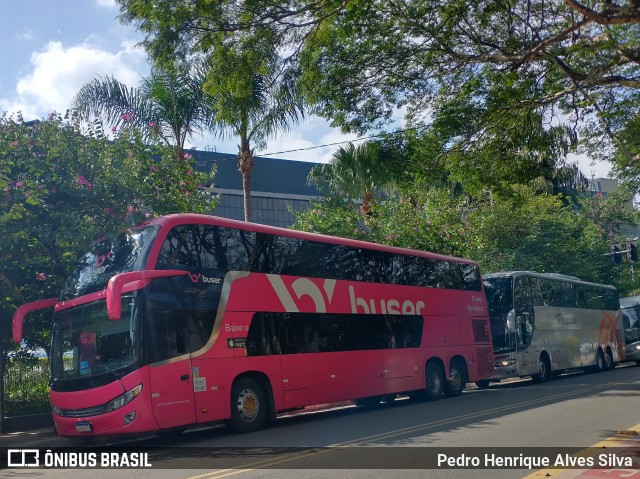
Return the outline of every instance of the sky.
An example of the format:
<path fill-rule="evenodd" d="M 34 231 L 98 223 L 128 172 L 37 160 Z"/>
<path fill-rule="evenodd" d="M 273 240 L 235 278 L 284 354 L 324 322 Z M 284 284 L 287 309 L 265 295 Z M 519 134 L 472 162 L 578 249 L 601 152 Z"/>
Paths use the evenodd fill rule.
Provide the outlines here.
<path fill-rule="evenodd" d="M 4 2 L 3 14 L 0 18 L 0 39 L 3 45 L 3 66 L 0 70 L 0 112 L 14 114 L 20 111 L 25 120 L 45 118 L 53 111 L 64 113 L 81 87 L 99 76 L 113 76 L 122 83 L 134 87 L 138 85 L 141 78 L 149 73 L 150 67 L 143 49 L 136 46 L 142 37 L 133 26 L 121 24 L 117 18 L 119 10 L 111 0 L 0 0 Z M 256 151 L 257 156 L 283 151 L 271 157 L 303 161 L 328 162 L 339 146 L 356 139 L 356 135 L 344 135 L 321 118 L 309 117 L 282 136 L 270 138 L 264 150 Z M 210 137 L 192 139 L 190 147 L 232 153 L 237 151 L 237 142 L 232 139 L 223 140 Z M 586 177 L 606 177 L 610 169 L 607 163 L 592 164 L 587 158 L 575 158 Z"/>

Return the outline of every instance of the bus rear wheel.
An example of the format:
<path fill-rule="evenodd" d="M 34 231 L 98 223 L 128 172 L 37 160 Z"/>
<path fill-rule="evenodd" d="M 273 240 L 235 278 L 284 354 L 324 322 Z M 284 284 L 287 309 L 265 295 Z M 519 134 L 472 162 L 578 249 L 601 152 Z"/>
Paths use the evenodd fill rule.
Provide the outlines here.
<path fill-rule="evenodd" d="M 466 371 L 459 361 L 453 361 L 450 367 L 449 378 L 445 383 L 444 388 L 445 395 L 449 397 L 456 397 L 461 395 L 466 385 Z"/>
<path fill-rule="evenodd" d="M 444 376 L 441 368 L 435 363 L 427 363 L 425 370 L 425 377 L 426 387 L 423 389 L 409 392 L 408 394 L 411 400 L 418 401 L 432 401 L 439 400 L 442 396 L 444 392 Z"/>
<path fill-rule="evenodd" d="M 425 370 L 426 386 L 426 399 L 430 401 L 440 400 L 444 392 L 444 383 L 443 374 L 441 368 L 434 363 L 428 363 Z"/>
<path fill-rule="evenodd" d="M 614 368 L 614 365 L 612 351 L 608 348 L 607 351 L 605 355 L 605 364 L 604 366 L 605 370 L 610 370 Z"/>
<path fill-rule="evenodd" d="M 594 372 L 603 372 L 605 369 L 605 362 L 604 355 L 601 349 L 597 349 L 596 359 L 596 363 L 590 368 Z"/>
<path fill-rule="evenodd" d="M 234 433 L 244 433 L 254 431 L 263 427 L 267 416 L 267 403 L 264 391 L 257 381 L 251 378 L 245 377 L 237 380 L 232 387 L 231 400 L 231 418 L 227 424 Z"/>

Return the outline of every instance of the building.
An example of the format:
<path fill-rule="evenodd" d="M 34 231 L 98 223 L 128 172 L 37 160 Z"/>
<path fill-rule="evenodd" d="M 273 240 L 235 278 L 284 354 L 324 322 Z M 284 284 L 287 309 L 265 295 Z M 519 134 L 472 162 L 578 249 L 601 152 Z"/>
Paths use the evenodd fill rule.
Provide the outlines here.
<path fill-rule="evenodd" d="M 309 172 L 317 163 L 262 157 L 254 157 L 254 170 L 251 175 L 251 196 L 252 222 L 281 227 L 290 227 L 296 220 L 290 210 L 302 211 L 307 208 L 311 199 L 318 198 L 322 195 L 317 189 L 307 183 Z M 193 156 L 198 170 L 209 172 L 214 165 L 217 169 L 214 180 L 214 192 L 220 193 L 220 202 L 212 214 L 233 219 L 244 220 L 242 177 L 238 170 L 236 155 L 200 150 L 186 150 Z"/>
<path fill-rule="evenodd" d="M 609 178 L 592 178 L 589 183 L 589 190 L 590 194 L 601 194 L 605 196 L 616 191 L 619 186 L 618 180 Z M 638 238 L 640 235 L 640 225 L 627 225 L 623 227 L 622 234 L 631 239 Z M 633 200 L 630 200 L 628 205 L 634 208 L 634 204 Z"/>

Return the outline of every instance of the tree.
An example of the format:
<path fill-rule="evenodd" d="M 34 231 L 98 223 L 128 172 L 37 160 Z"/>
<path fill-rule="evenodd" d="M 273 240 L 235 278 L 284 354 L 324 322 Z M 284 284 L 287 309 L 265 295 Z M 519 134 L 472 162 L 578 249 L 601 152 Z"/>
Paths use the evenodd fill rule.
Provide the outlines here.
<path fill-rule="evenodd" d="M 203 91 L 205 75 L 200 68 L 179 67 L 171 70 L 153 69 L 148 78 L 143 78 L 138 88 L 130 88 L 112 77 L 100 77 L 83 86 L 74 99 L 72 108 L 79 113 L 80 119 L 87 120 L 98 118 L 111 127 L 111 132 L 130 133 L 135 129 L 141 132 L 144 141 L 152 143 L 160 142 L 176 148 L 176 154 L 178 158 L 182 156 L 186 140 L 195 133 L 213 129 L 215 113 L 212 109 L 211 101 Z"/>
<path fill-rule="evenodd" d="M 388 192 L 391 181 L 390 173 L 386 163 L 385 152 L 381 143 L 375 142 L 365 142 L 356 146 L 351 142 L 345 147 L 341 147 L 334 153 L 330 163 L 314 167 L 310 174 L 309 180 L 320 189 L 333 193 L 342 193 L 348 197 L 362 201 L 360 212 L 365 221 L 371 216 L 372 208 L 376 194 Z"/>
<path fill-rule="evenodd" d="M 82 136 L 77 129 L 54 112 L 46 120 L 24 123 L 18 115 L 0 117 L 0 230 L 0 299 L 0 373 L 3 373 L 7 350 L 15 348 L 11 341 L 11 317 L 18 304 L 59 296 L 63 282 L 77 261 L 79 252 L 84 251 L 95 237 L 102 233 L 118 232 L 151 216 L 186 211 L 211 212 L 218 199 L 202 186 L 211 182 L 214 175 L 196 172 L 189 157 L 176 161 L 174 149 L 165 147 L 148 147 L 137 133 L 118 135 L 113 141 Z M 42 347 L 48 350 L 51 315 L 49 311 L 25 324 L 25 337 L 30 347 Z"/>
<path fill-rule="evenodd" d="M 251 221 L 251 174 L 253 169 L 255 149 L 264 148 L 269 137 L 286 130 L 304 115 L 304 103 L 297 87 L 298 68 L 294 62 L 282 55 L 282 44 L 277 25 L 262 25 L 250 34 L 233 39 L 223 30 L 213 30 L 208 27 L 219 18 L 232 18 L 237 12 L 236 5 L 228 2 L 190 1 L 181 0 L 168 2 L 164 1 L 140 2 L 136 0 L 119 0 L 121 22 L 134 24 L 145 36 L 142 44 L 155 64 L 166 68 L 193 59 L 202 60 L 206 66 L 207 78 L 204 89 L 213 99 L 217 122 L 223 127 L 222 136 L 235 136 L 238 140 L 238 167 L 243 183 L 245 221 Z"/>
<path fill-rule="evenodd" d="M 361 132 L 384 126 L 398 108 L 405 108 L 410 126 L 420 127 L 457 120 L 457 128 L 436 131 L 444 155 L 467 165 L 476 157 L 469 146 L 497 142 L 511 132 L 494 163 L 508 167 L 516 159 L 518 168 L 526 168 L 524 161 L 539 163 L 543 157 L 550 167 L 561 163 L 562 157 L 549 164 L 549 154 L 571 148 L 588 154 L 594 159 L 613 160 L 614 151 L 623 172 L 632 169 L 640 152 L 635 135 L 640 98 L 636 93 L 640 85 L 637 49 L 640 9 L 634 1 L 582 3 L 574 0 L 534 0 L 497 2 L 485 0 L 436 2 L 425 0 L 403 2 L 380 0 L 300 0 L 236 2 L 224 1 L 118 0 L 124 22 L 134 23 L 145 35 L 144 45 L 154 58 L 211 45 L 211 39 L 222 35 L 226 46 L 233 47 L 255 41 L 266 31 L 273 32 L 278 51 L 287 53 L 287 68 L 299 76 L 301 87 L 312 109 L 345 130 Z M 468 158 L 460 157 L 459 152 L 469 152 Z"/>
<path fill-rule="evenodd" d="M 216 38 L 207 57 L 207 80 L 204 86 L 205 91 L 213 98 L 217 121 L 221 128 L 221 134 L 238 138 L 238 169 L 242 177 L 245 221 L 251 221 L 251 175 L 254 163 L 254 153 L 256 148 L 264 148 L 268 138 L 280 132 L 287 131 L 304 113 L 304 102 L 297 89 L 292 75 L 287 71 L 281 69 L 282 61 L 269 34 L 265 33 L 259 43 L 251 42 L 235 48 L 226 46 L 223 38 Z"/>

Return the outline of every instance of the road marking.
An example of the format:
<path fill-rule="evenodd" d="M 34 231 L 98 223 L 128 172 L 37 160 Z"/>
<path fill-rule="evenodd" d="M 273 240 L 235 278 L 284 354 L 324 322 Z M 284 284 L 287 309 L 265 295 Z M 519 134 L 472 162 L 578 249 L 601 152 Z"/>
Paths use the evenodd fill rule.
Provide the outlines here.
<path fill-rule="evenodd" d="M 545 402 L 556 402 L 560 399 L 575 396 L 579 396 L 586 392 L 605 390 L 614 386 L 637 382 L 633 379 L 628 381 L 619 381 L 596 385 L 535 399 L 461 415 L 446 419 L 438 420 L 418 425 L 372 435 L 345 442 L 332 444 L 307 451 L 303 456 L 299 453 L 293 453 L 277 458 L 248 463 L 237 469 L 223 469 L 185 478 L 186 479 L 216 479 L 248 472 L 268 466 L 287 463 L 302 458 L 310 457 L 328 452 L 335 448 L 353 446 L 364 446 L 371 441 L 391 438 L 457 422 L 463 420 L 478 418 L 492 413 L 508 411 Z M 543 474 L 542 476 L 536 475 L 526 476 L 531 478 L 552 477 Z M 560 470 L 556 475 L 567 470 Z"/>
<path fill-rule="evenodd" d="M 578 452 L 572 455 L 578 457 L 585 454 L 588 449 L 600 448 L 604 449 L 618 447 L 621 442 L 631 440 L 629 439 L 637 438 L 640 433 L 640 423 L 630 428 L 620 431 L 615 435 L 608 438 Z M 592 468 L 559 469 L 555 468 L 546 468 L 525 476 L 521 479 L 536 479 L 553 477 L 557 477 L 566 474 L 576 478 L 575 471 L 578 470 L 585 472 Z M 635 439 L 639 442 L 640 442 L 640 439 Z"/>

